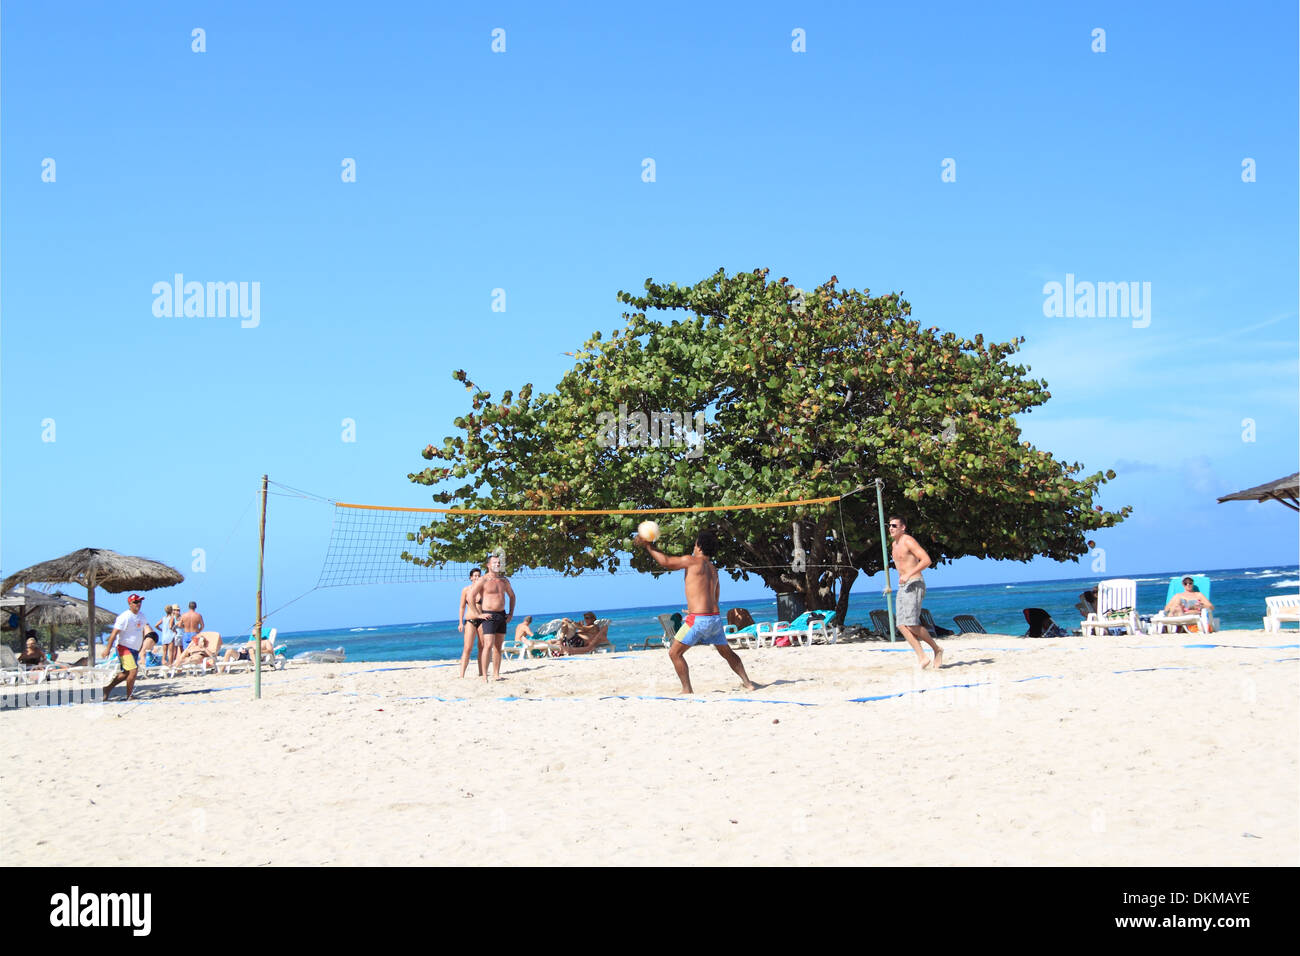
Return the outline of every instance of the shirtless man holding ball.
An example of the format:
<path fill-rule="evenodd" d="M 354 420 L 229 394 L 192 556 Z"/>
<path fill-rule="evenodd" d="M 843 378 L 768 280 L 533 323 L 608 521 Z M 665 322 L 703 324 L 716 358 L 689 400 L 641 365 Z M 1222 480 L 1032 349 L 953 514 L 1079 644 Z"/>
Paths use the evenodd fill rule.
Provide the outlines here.
<path fill-rule="evenodd" d="M 684 570 L 687 611 L 682 627 L 673 640 L 669 655 L 681 684 L 682 694 L 693 694 L 689 672 L 684 656 L 689 648 L 698 644 L 712 644 L 741 679 L 744 689 L 752 691 L 755 687 L 748 677 L 742 662 L 727 642 L 719 609 L 719 578 L 711 559 L 718 547 L 715 535 L 709 531 L 700 532 L 691 555 L 676 557 L 666 555 L 650 543 L 658 537 L 658 527 L 652 522 L 643 522 L 632 543 L 643 548 L 662 567 L 669 570 Z"/>

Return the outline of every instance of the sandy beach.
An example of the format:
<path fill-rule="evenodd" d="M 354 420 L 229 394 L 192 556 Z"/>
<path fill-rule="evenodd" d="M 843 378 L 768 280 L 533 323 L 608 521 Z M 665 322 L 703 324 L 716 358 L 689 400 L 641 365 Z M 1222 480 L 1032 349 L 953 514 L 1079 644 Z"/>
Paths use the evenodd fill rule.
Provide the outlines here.
<path fill-rule="evenodd" d="M 507 663 L 506 680 L 491 686 L 456 678 L 454 662 L 301 665 L 263 675 L 263 700 L 252 701 L 250 674 L 143 680 L 131 701 L 54 707 L 12 708 L 3 713 L 3 862 L 8 865 L 682 864 L 1155 865 L 1296 865 L 1300 860 L 1300 658 L 1295 635 L 1233 630 L 1219 634 L 1038 641 L 988 635 L 944 640 L 948 665 L 936 673 L 914 671 L 907 646 L 872 643 L 741 652 L 758 691 L 745 694 L 718 655 L 700 648 L 688 654 L 696 695 L 681 699 L 665 651 Z M 139 820 L 134 838 L 119 840 L 124 812 Z"/>

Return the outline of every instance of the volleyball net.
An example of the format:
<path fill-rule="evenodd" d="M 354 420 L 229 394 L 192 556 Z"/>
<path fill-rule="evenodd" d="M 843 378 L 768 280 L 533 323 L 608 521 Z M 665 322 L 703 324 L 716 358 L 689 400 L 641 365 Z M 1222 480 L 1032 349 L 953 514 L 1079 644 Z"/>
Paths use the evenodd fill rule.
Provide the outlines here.
<path fill-rule="evenodd" d="M 693 515 L 763 511 L 793 510 L 806 515 L 814 508 L 838 510 L 843 495 L 816 498 L 729 505 L 666 508 L 578 509 L 536 510 L 527 509 L 421 508 L 369 505 L 331 501 L 334 521 L 317 588 L 358 585 L 466 580 L 471 570 L 483 567 L 490 554 L 500 556 L 502 571 L 513 578 L 571 577 L 586 573 L 603 574 L 645 573 L 633 567 L 628 541 L 640 522 L 648 519 L 666 523 L 664 539 L 671 551 L 689 551 L 691 543 L 671 533 L 683 531 Z M 532 567 L 511 561 L 520 554 L 537 554 L 539 541 L 559 541 L 548 562 L 563 567 Z M 430 555 L 450 550 L 475 554 L 473 561 L 444 560 Z M 847 563 L 847 553 L 836 547 L 831 567 Z M 843 533 L 842 513 L 833 516 L 836 538 Z M 760 568 L 747 565 L 728 570 L 755 572 Z M 793 558 L 801 564 L 797 546 Z M 461 547 L 446 547 L 453 540 Z"/>

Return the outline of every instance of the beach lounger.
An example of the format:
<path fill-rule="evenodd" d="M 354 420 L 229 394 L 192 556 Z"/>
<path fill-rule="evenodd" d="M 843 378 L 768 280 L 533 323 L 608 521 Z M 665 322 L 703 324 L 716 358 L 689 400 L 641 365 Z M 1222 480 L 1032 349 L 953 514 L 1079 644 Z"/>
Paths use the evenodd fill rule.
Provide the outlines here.
<path fill-rule="evenodd" d="M 953 632 L 945 628 L 940 628 L 934 620 L 932 614 L 928 609 L 922 608 L 920 615 L 922 623 L 929 632 L 932 637 L 936 638 L 944 636 L 952 636 Z"/>
<path fill-rule="evenodd" d="M 835 615 L 832 615 L 824 620 L 810 620 L 808 626 L 808 641 L 809 645 L 816 643 L 833 644 L 837 642 L 842 630 L 835 622 Z"/>
<path fill-rule="evenodd" d="M 0 682 L 7 684 L 35 684 L 50 680 L 73 677 L 73 669 L 68 665 L 46 659 L 43 663 L 31 665 L 23 664 L 12 649 L 6 645 L 0 645 Z"/>
<path fill-rule="evenodd" d="M 271 669 L 284 669 L 287 665 L 287 657 L 279 652 L 284 651 L 287 647 L 283 645 L 275 647 L 274 642 L 278 632 L 277 628 L 263 629 L 263 640 L 272 642 L 273 650 L 262 654 L 262 661 L 264 669 L 269 665 Z M 216 673 L 236 673 L 253 670 L 255 663 L 251 656 L 247 659 L 225 660 L 218 660 L 216 666 Z M 252 631 L 248 640 L 253 641 Z"/>
<path fill-rule="evenodd" d="M 775 646 L 775 641 L 782 637 L 788 638 L 791 646 L 809 646 L 814 642 L 833 643 L 838 639 L 840 629 L 835 622 L 835 612 L 806 611 L 789 622 L 764 622 L 753 625 L 753 640 L 756 646 Z M 744 628 L 736 633 L 744 634 L 751 629 Z"/>
<path fill-rule="evenodd" d="M 1266 598 L 1266 614 L 1263 619 L 1264 628 L 1266 632 L 1272 633 L 1281 632 L 1283 623 L 1300 623 L 1300 594 L 1270 596 Z"/>
<path fill-rule="evenodd" d="M 503 656 L 509 658 L 511 652 L 513 651 L 517 660 L 553 656 L 557 638 L 539 639 L 536 631 L 532 637 L 525 637 L 514 640 L 503 648 Z"/>
<path fill-rule="evenodd" d="M 669 647 L 675 637 L 676 631 L 671 612 L 656 616 L 662 627 L 662 634 L 648 636 L 640 646 L 633 644 L 629 647 L 630 650 L 639 649 L 646 649 L 652 646 Z"/>
<path fill-rule="evenodd" d="M 5 685 L 10 685 L 27 682 L 27 673 L 25 665 L 18 662 L 17 657 L 13 650 L 6 645 L 0 645 L 0 677 Z"/>
<path fill-rule="evenodd" d="M 958 628 L 958 634 L 977 633 L 984 634 L 988 633 L 984 627 L 974 615 L 954 615 L 953 619 Z"/>
<path fill-rule="evenodd" d="M 748 626 L 744 628 L 738 628 L 734 625 L 726 624 L 723 629 L 729 646 L 733 649 L 747 649 L 755 645 L 755 639 L 754 626 Z"/>
<path fill-rule="evenodd" d="M 1171 633 L 1176 633 L 1179 627 L 1196 627 L 1199 633 L 1210 633 L 1220 629 L 1219 620 L 1213 617 L 1209 610 L 1203 608 L 1194 613 L 1184 614 L 1165 614 L 1163 609 L 1150 619 L 1151 634 L 1163 633 L 1167 627 Z M 1165 606 L 1178 594 L 1183 592 L 1184 588 L 1182 583 L 1183 577 L 1192 577 L 1196 588 L 1209 600 L 1212 583 L 1208 576 L 1201 574 L 1178 575 L 1171 578 L 1167 592 Z"/>
<path fill-rule="evenodd" d="M 611 619 L 607 618 L 597 618 L 594 623 L 597 626 L 604 625 L 605 644 L 598 646 L 594 649 L 593 653 L 610 653 L 615 651 L 616 649 L 613 643 L 609 638 L 609 631 L 611 624 Z"/>
<path fill-rule="evenodd" d="M 806 646 L 816 643 L 834 644 L 838 638 L 841 629 L 838 625 L 835 612 L 814 611 L 806 612 L 790 622 L 789 630 L 799 630 L 802 643 Z"/>
<path fill-rule="evenodd" d="M 1084 636 L 1109 633 L 1115 630 L 1137 635 L 1141 631 L 1136 608 L 1136 582 L 1132 579 L 1107 579 L 1098 584 L 1098 609 L 1081 622 L 1081 630 Z"/>
<path fill-rule="evenodd" d="M 869 612 L 869 615 L 872 622 L 875 635 L 880 639 L 891 641 L 892 637 L 889 632 L 889 616 L 886 610 L 877 609 Z M 902 639 L 901 633 L 897 636 Z"/>

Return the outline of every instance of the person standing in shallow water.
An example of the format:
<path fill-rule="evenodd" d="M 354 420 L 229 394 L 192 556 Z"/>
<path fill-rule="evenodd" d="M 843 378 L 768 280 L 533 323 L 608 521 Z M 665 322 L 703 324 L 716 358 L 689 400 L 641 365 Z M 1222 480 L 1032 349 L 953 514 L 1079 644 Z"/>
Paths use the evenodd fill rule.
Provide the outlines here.
<path fill-rule="evenodd" d="M 718 603 L 720 587 L 716 569 L 710 558 L 717 552 L 718 542 L 712 532 L 704 531 L 698 536 L 692 554 L 678 557 L 668 556 L 638 535 L 633 538 L 633 544 L 644 548 L 653 560 L 668 570 L 685 570 L 685 592 L 687 611 L 682 628 L 675 636 L 668 654 L 681 684 L 682 694 L 693 694 L 685 652 L 697 644 L 712 644 L 741 679 L 744 689 L 753 691 L 755 686 L 748 677 L 742 662 L 727 642 Z"/>
<path fill-rule="evenodd" d="M 929 555 L 908 532 L 905 520 L 897 516 L 890 516 L 888 526 L 892 543 L 892 557 L 899 574 L 899 585 L 897 601 L 897 626 L 917 656 L 921 669 L 942 667 L 943 651 L 922 623 L 920 615 L 926 586 L 920 572 L 933 565 Z M 933 660 L 927 660 L 919 641 L 927 642 L 934 650 Z"/>

